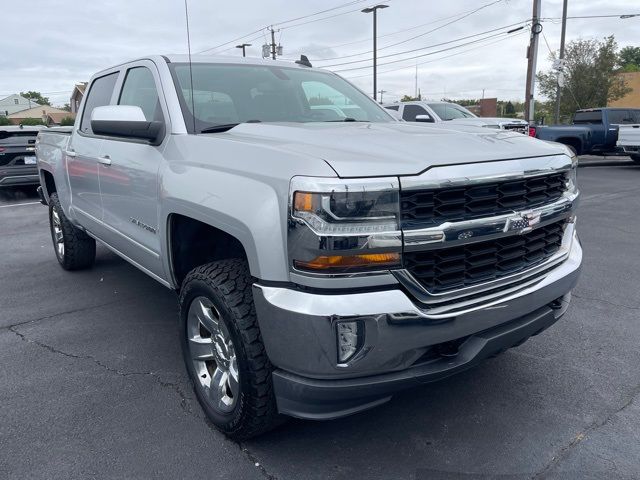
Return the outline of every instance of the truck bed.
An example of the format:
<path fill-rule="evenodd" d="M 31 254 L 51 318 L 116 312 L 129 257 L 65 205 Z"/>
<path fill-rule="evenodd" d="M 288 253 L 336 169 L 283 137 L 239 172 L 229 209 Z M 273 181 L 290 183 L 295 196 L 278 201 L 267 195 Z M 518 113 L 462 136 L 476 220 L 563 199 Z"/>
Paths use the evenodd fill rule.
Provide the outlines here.
<path fill-rule="evenodd" d="M 636 124 L 632 125 L 620 125 L 617 146 L 622 148 L 625 153 L 634 154 L 640 154 L 640 124 Z"/>

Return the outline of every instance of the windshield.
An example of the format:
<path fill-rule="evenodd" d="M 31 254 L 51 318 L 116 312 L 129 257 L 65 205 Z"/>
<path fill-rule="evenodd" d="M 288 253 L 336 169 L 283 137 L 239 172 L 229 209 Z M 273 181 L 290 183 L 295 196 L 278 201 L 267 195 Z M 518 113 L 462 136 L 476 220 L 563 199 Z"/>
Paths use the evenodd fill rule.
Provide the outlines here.
<path fill-rule="evenodd" d="M 215 64 L 193 64 L 193 100 L 191 94 L 191 83 L 189 65 L 185 63 L 172 63 L 170 66 L 187 126 L 192 131 L 200 132 L 211 127 L 247 122 L 331 122 L 347 121 L 390 122 L 395 121 L 383 108 L 343 79 L 330 73 L 304 68 L 261 65 Z"/>
<path fill-rule="evenodd" d="M 447 103 L 434 103 L 432 104 L 428 104 L 442 120 L 446 121 L 454 119 L 465 118 L 475 118 L 476 116 L 465 108 L 455 104 Z"/>

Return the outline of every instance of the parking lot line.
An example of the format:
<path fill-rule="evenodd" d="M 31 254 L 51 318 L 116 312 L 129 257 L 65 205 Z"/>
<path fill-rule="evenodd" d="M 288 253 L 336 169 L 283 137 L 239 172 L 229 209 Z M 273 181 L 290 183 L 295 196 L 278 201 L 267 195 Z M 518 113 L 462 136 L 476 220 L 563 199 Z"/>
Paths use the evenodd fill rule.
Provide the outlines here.
<path fill-rule="evenodd" d="M 42 203 L 38 201 L 35 202 L 29 202 L 14 204 L 4 205 L 0 205 L 0 208 L 5 208 L 21 206 L 28 205 L 32 205 Z"/>

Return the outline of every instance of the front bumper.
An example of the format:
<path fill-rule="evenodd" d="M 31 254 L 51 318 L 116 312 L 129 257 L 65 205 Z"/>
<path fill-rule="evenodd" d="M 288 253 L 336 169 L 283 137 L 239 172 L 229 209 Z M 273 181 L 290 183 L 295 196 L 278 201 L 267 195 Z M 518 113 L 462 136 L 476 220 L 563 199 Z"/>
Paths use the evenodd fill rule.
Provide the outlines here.
<path fill-rule="evenodd" d="M 38 172 L 37 165 L 21 165 L 17 166 L 8 166 L 0 167 L 0 187 L 16 186 L 23 185 L 39 185 L 40 181 Z"/>
<path fill-rule="evenodd" d="M 439 315 L 431 316 L 423 306 L 413 300 L 399 287 L 381 291 L 346 294 L 321 294 L 255 284 L 254 296 L 262 336 L 268 356 L 276 369 L 273 375 L 278 408 L 282 413 L 302 418 L 325 419 L 340 417 L 374 406 L 388 400 L 393 392 L 440 379 L 471 367 L 493 354 L 515 345 L 550 326 L 566 311 L 571 291 L 578 279 L 582 258 L 582 249 L 576 238 L 566 260 L 534 284 L 483 305 L 447 316 Z M 346 364 L 337 364 L 336 322 L 345 319 L 361 321 L 365 328 L 364 343 L 360 351 Z M 456 343 L 457 356 L 433 357 L 433 350 L 452 342 Z"/>

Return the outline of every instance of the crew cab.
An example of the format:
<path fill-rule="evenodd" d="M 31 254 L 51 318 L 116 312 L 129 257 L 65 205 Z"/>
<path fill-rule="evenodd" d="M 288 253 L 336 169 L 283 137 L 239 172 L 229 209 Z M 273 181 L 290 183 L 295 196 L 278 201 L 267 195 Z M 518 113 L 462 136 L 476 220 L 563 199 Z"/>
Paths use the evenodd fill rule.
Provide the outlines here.
<path fill-rule="evenodd" d="M 519 119 L 486 117 L 478 117 L 467 109 L 454 103 L 446 102 L 411 101 L 382 105 L 387 109 L 397 112 L 399 117 L 408 122 L 438 123 L 443 122 L 450 122 L 454 125 L 463 125 L 506 130 L 513 131 L 524 134 L 529 134 L 529 126 L 527 122 Z"/>
<path fill-rule="evenodd" d="M 636 124 L 620 125 L 618 136 L 617 147 L 622 149 L 624 153 L 630 155 L 631 159 L 637 163 L 640 163 L 640 123 Z"/>
<path fill-rule="evenodd" d="M 386 110 L 337 74 L 310 67 L 308 63 L 195 56 L 172 55 L 143 58 L 103 70 L 92 77 L 73 128 L 41 131 L 37 145 L 38 164 L 55 255 L 64 270 L 86 269 L 94 264 L 97 240 L 179 296 L 179 335 L 186 367 L 198 399 L 213 425 L 234 439 L 248 438 L 274 427 L 286 416 L 320 420 L 339 418 L 382 404 L 400 390 L 439 380 L 471 367 L 545 330 L 565 314 L 581 268 L 582 250 L 576 234 L 576 159 L 566 147 L 502 130 L 421 125 L 397 122 Z M 334 109 L 312 108 L 316 98 L 331 98 Z"/>
<path fill-rule="evenodd" d="M 568 146 L 579 155 L 586 154 L 607 154 L 620 152 L 616 145 L 618 137 L 618 129 L 620 125 L 640 123 L 640 109 L 622 108 L 594 108 L 577 110 L 573 117 L 572 125 L 540 125 L 535 127 L 535 137 L 544 140 L 558 142 Z"/>
<path fill-rule="evenodd" d="M 43 127 L 35 126 L 0 126 L 0 188 L 9 186 L 30 185 L 39 185 L 39 179 L 38 170 L 36 164 L 35 145 L 37 135 Z"/>

